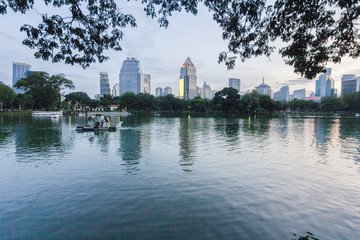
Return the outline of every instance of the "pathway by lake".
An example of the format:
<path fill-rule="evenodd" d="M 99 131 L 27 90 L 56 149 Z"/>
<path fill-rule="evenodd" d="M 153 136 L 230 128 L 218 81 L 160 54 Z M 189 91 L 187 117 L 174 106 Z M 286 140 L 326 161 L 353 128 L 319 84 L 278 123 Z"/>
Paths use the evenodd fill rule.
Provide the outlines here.
<path fill-rule="evenodd" d="M 304 236 L 308 230 L 320 239 L 359 239 L 360 232 L 360 120 L 355 118 L 282 117 L 278 118 L 221 118 L 138 116 L 120 117 L 123 122 L 121 130 L 116 132 L 90 132 L 78 133 L 74 130 L 77 124 L 85 123 L 85 117 L 72 116 L 55 119 L 43 117 L 0 115 L 0 239 L 294 239 L 293 233 Z M 119 121 L 117 116 L 111 120 Z"/>

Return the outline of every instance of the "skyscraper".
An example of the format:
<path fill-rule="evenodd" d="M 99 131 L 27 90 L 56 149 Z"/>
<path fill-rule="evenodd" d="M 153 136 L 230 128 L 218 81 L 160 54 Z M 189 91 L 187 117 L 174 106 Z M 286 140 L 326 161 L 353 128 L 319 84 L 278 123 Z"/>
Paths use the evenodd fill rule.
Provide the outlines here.
<path fill-rule="evenodd" d="M 25 92 L 23 91 L 25 90 L 14 87 L 15 83 L 19 80 L 26 77 L 27 75 L 31 70 L 31 66 L 30 64 L 15 62 L 13 62 L 13 76 L 12 83 L 13 89 L 16 94 L 23 93 Z"/>
<path fill-rule="evenodd" d="M 137 59 L 133 58 L 127 58 L 127 59 L 123 61 L 122 68 L 121 68 L 119 76 L 120 94 L 121 95 L 127 92 L 132 92 L 136 94 L 140 93 L 144 91 L 144 79 L 140 63 Z"/>
<path fill-rule="evenodd" d="M 203 96 L 201 96 L 205 99 L 211 99 L 212 97 L 212 93 L 210 85 L 205 82 L 204 81 L 203 88 Z"/>
<path fill-rule="evenodd" d="M 197 87 L 197 83 L 196 68 L 192 62 L 189 57 L 188 57 L 182 66 L 180 70 L 179 92 L 179 97 L 183 99 L 190 99 L 194 98 L 197 94 L 196 87 Z"/>
<path fill-rule="evenodd" d="M 359 91 L 360 91 L 359 86 L 360 88 L 360 77 L 355 77 L 355 75 L 353 74 L 346 74 L 342 76 L 341 81 L 341 95 L 353 93 Z"/>
<path fill-rule="evenodd" d="M 106 72 L 100 72 L 100 95 L 102 96 L 106 95 L 110 95 L 110 86 L 109 82 L 108 73 Z"/>
<path fill-rule="evenodd" d="M 290 100 L 289 87 L 290 86 L 283 86 L 282 88 L 281 86 L 280 93 L 280 100 L 283 101 L 288 101 Z"/>
<path fill-rule="evenodd" d="M 143 76 L 144 82 L 144 88 L 143 93 L 151 94 L 150 93 L 150 82 L 151 78 L 150 74 L 143 74 L 144 78 Z"/>
<path fill-rule="evenodd" d="M 306 93 L 306 89 L 304 88 L 302 89 L 294 90 L 293 94 L 293 98 L 296 99 L 305 99 Z"/>
<path fill-rule="evenodd" d="M 265 84 L 264 81 L 264 77 L 263 80 L 261 84 L 256 87 L 255 88 L 255 89 L 258 93 L 263 95 L 267 95 L 271 97 L 272 93 L 272 91 L 269 85 Z"/>
<path fill-rule="evenodd" d="M 240 79 L 236 78 L 229 78 L 229 87 L 233 88 L 237 90 L 238 90 L 238 91 L 240 95 Z"/>
<path fill-rule="evenodd" d="M 163 96 L 165 96 L 171 94 L 172 94 L 172 88 L 170 87 L 165 87 L 163 92 Z"/>
<path fill-rule="evenodd" d="M 162 96 L 163 94 L 163 89 L 161 87 L 157 87 L 156 90 L 156 97 Z"/>
<path fill-rule="evenodd" d="M 112 90 L 112 96 L 117 97 L 115 96 L 119 96 L 119 83 L 115 83 Z"/>
<path fill-rule="evenodd" d="M 327 68 L 325 73 L 324 73 L 320 75 L 318 80 L 316 80 L 315 93 L 316 96 L 319 97 L 331 96 L 335 92 L 334 85 L 334 81 L 332 77 L 332 70 L 331 68 Z"/>

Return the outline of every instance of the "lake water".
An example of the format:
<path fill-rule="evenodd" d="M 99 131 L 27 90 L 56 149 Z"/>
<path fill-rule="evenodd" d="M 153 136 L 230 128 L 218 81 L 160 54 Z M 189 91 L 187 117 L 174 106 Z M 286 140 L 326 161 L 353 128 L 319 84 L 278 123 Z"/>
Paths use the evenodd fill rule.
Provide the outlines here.
<path fill-rule="evenodd" d="M 85 117 L 63 117 L 59 119 L 6 116 L 0 115 L 0 239 L 293 239 L 293 233 L 304 236 L 308 230 L 320 239 L 360 239 L 360 120 L 353 118 L 340 119 L 307 117 L 247 118 L 155 117 L 144 116 L 120 118 L 124 122 L 119 132 L 78 133 L 74 130 L 77 124 L 85 122 Z"/>

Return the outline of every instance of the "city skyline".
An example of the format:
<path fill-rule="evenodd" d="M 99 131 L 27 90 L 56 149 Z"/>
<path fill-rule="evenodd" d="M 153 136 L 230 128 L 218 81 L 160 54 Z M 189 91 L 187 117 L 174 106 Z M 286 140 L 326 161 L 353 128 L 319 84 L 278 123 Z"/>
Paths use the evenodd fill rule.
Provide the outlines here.
<path fill-rule="evenodd" d="M 74 82 L 76 87 L 75 91 L 83 91 L 92 97 L 99 92 L 98 72 L 108 72 L 111 87 L 118 81 L 118 73 L 123 60 L 132 55 L 141 61 L 143 71 L 151 74 L 151 94 L 155 94 L 155 87 L 160 86 L 170 86 L 176 96 L 179 91 L 178 76 L 179 78 L 178 68 L 187 56 L 191 56 L 192 61 L 196 63 L 198 83 L 201 85 L 205 80 L 213 89 L 220 90 L 227 86 L 228 78 L 240 78 L 242 91 L 252 90 L 256 86 L 260 84 L 264 75 L 265 81 L 274 91 L 278 91 L 282 86 L 289 85 L 291 92 L 297 89 L 305 88 L 307 93 L 314 92 L 315 88 L 315 81 L 319 76 L 312 80 L 307 80 L 294 73 L 293 67 L 286 65 L 278 53 L 274 53 L 269 60 L 266 56 L 249 59 L 244 62 L 237 61 L 235 69 L 228 71 L 225 65 L 217 63 L 219 53 L 227 49 L 227 43 L 221 39 L 222 32 L 219 26 L 212 20 L 212 16 L 204 7 L 200 7 L 197 16 L 182 12 L 170 17 L 170 24 L 168 29 L 160 28 L 155 21 L 145 16 L 141 3 L 121 3 L 124 9 L 132 12 L 137 19 L 138 27 L 125 29 L 125 37 L 121 44 L 123 52 L 109 51 L 105 52 L 110 56 L 110 60 L 101 64 L 95 63 L 89 68 L 84 70 L 79 66 L 66 65 L 62 63 L 53 64 L 33 57 L 34 51 L 22 45 L 22 41 L 25 37 L 25 33 L 19 31 L 20 26 L 26 23 L 36 25 L 40 17 L 34 9 L 25 15 L 10 13 L 1 17 L 5 20 L 0 23 L 0 43 L 4 49 L 0 54 L 0 81 L 11 86 L 12 75 L 11 70 L 13 62 L 23 62 L 31 64 L 34 71 L 45 71 L 51 74 L 63 73 Z M 343 60 L 342 64 L 328 64 L 328 67 L 333 69 L 333 77 L 335 81 L 335 86 L 340 92 L 341 86 L 341 77 L 345 74 L 351 74 L 360 75 L 359 60 L 353 60 L 348 58 Z M 176 33 L 186 30 L 191 37 L 180 36 Z M 4 24 L 11 21 L 13 24 Z"/>

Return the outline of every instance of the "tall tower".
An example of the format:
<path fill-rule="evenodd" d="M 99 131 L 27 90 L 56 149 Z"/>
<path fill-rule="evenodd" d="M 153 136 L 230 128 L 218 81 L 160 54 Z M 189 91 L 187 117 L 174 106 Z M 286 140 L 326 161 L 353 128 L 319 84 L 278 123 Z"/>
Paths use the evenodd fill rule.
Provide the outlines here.
<path fill-rule="evenodd" d="M 150 93 L 150 85 L 151 87 L 150 82 L 151 78 L 150 74 L 143 74 L 144 78 L 144 88 L 143 93 L 151 94 Z"/>
<path fill-rule="evenodd" d="M 30 64 L 15 62 L 13 62 L 13 76 L 12 83 L 13 89 L 16 94 L 23 93 L 25 92 L 23 91 L 25 90 L 14 87 L 15 83 L 19 80 L 26 77 L 27 75 L 31 70 L 31 66 Z"/>
<path fill-rule="evenodd" d="M 240 95 L 240 79 L 236 78 L 229 78 L 229 87 L 233 88 L 237 90 L 238 90 L 238 91 Z"/>
<path fill-rule="evenodd" d="M 164 96 L 163 95 L 163 89 L 161 87 L 157 87 L 155 91 L 156 93 L 156 97 Z"/>
<path fill-rule="evenodd" d="M 179 92 L 179 97 L 183 99 L 190 99 L 194 98 L 197 94 L 196 88 L 197 86 L 196 68 L 195 68 L 193 63 L 192 62 L 189 57 L 188 57 L 182 66 L 180 70 Z"/>
<path fill-rule="evenodd" d="M 324 73 L 320 75 L 318 80 L 316 80 L 315 93 L 316 96 L 320 97 L 331 96 L 334 88 L 334 81 L 332 77 L 332 70 L 331 68 L 327 68 L 325 73 Z"/>
<path fill-rule="evenodd" d="M 110 95 L 110 86 L 109 82 L 108 73 L 106 72 L 100 72 L 100 95 L 102 96 L 106 95 Z"/>
<path fill-rule="evenodd" d="M 144 79 L 143 74 L 140 63 L 136 58 L 127 58 L 127 59 L 123 61 L 122 68 L 121 68 L 119 76 L 120 94 L 121 95 L 127 92 L 132 92 L 136 94 L 143 92 L 144 88 Z"/>

